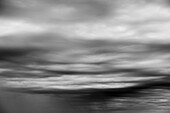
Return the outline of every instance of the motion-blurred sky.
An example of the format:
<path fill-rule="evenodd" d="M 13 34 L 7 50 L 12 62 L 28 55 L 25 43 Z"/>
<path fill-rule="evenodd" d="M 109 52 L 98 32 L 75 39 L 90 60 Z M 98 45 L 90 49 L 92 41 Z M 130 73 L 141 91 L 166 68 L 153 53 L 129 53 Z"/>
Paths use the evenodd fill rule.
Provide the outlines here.
<path fill-rule="evenodd" d="M 142 0 L 138 1 L 132 0 L 104 0 L 106 1 L 98 0 L 47 0 L 36 0 L 32 1 L 28 0 L 8 0 L 1 3 L 3 7 L 1 7 L 3 13 L 1 13 L 0 25 L 0 36 L 2 40 L 4 36 L 16 35 L 21 34 L 32 34 L 36 33 L 41 34 L 45 32 L 52 33 L 63 36 L 63 37 L 81 39 L 106 39 L 136 41 L 152 42 L 165 43 L 169 43 L 169 38 L 170 30 L 169 32 L 170 24 L 169 20 L 170 18 L 170 9 L 168 0 Z M 17 40 L 23 40 L 21 38 Z"/>

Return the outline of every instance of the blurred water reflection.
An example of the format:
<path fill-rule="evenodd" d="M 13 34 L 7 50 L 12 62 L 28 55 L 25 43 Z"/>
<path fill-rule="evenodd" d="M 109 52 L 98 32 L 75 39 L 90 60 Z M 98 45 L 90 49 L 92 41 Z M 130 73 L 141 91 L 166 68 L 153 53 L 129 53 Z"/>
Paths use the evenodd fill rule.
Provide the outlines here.
<path fill-rule="evenodd" d="M 4 111 L 1 113 L 88 113 L 141 113 L 168 113 L 170 110 L 169 106 L 170 102 L 170 97 L 169 95 L 170 91 L 168 87 L 160 87 L 156 86 L 158 87 L 147 88 L 136 90 L 135 91 L 131 89 L 117 92 L 112 91 L 98 92 L 79 94 L 78 93 L 72 94 L 63 93 L 57 94 L 46 94 L 24 93 L 20 92 L 2 91 L 1 89 L 0 97 L 0 101 L 1 109 Z"/>

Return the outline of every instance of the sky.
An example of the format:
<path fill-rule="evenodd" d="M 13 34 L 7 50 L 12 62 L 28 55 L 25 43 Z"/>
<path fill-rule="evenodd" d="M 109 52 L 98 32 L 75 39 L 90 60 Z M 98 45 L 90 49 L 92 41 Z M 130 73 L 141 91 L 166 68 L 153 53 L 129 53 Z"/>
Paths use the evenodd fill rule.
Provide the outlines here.
<path fill-rule="evenodd" d="M 49 0 L 51 1 L 39 0 L 32 1 L 26 0 L 8 0 L 6 4 L 7 9 L 6 14 L 1 16 L 0 21 L 0 35 L 1 39 L 7 36 L 13 38 L 13 35 L 16 39 L 17 35 L 23 34 L 22 36 L 29 34 L 39 34 L 50 33 L 58 35 L 66 38 L 75 39 L 88 39 L 92 40 L 96 39 L 113 40 L 137 41 L 149 43 L 170 43 L 169 37 L 170 31 L 169 32 L 170 24 L 169 20 L 170 16 L 170 8 L 167 4 L 167 0 L 154 0 L 146 1 L 144 0 L 137 2 L 133 0 L 121 0 L 117 1 L 107 0 L 104 2 L 101 0 L 72 0 L 68 2 L 67 0 Z M 22 40 L 22 38 L 17 39 Z"/>

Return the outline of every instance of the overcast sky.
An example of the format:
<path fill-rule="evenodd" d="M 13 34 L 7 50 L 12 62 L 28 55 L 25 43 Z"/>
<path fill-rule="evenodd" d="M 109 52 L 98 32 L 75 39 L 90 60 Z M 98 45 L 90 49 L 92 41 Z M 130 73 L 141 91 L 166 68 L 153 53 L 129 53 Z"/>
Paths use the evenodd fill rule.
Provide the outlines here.
<path fill-rule="evenodd" d="M 138 40 L 142 41 L 161 42 L 169 42 L 170 29 L 170 21 L 169 23 L 170 15 L 170 8 L 167 4 L 166 0 L 150 0 L 149 2 L 144 0 L 140 2 L 136 2 L 135 0 L 121 0 L 117 1 L 109 0 L 101 1 L 103 0 L 69 0 L 69 2 L 66 0 L 48 0 L 48 2 L 44 0 L 37 0 L 33 1 L 27 0 L 9 0 L 6 4 L 8 8 L 6 15 L 1 16 L 0 23 L 0 35 L 1 37 L 13 35 L 32 33 L 38 33 L 51 32 L 57 35 L 61 35 L 68 38 L 87 39 L 97 39 L 130 40 L 134 41 Z"/>

